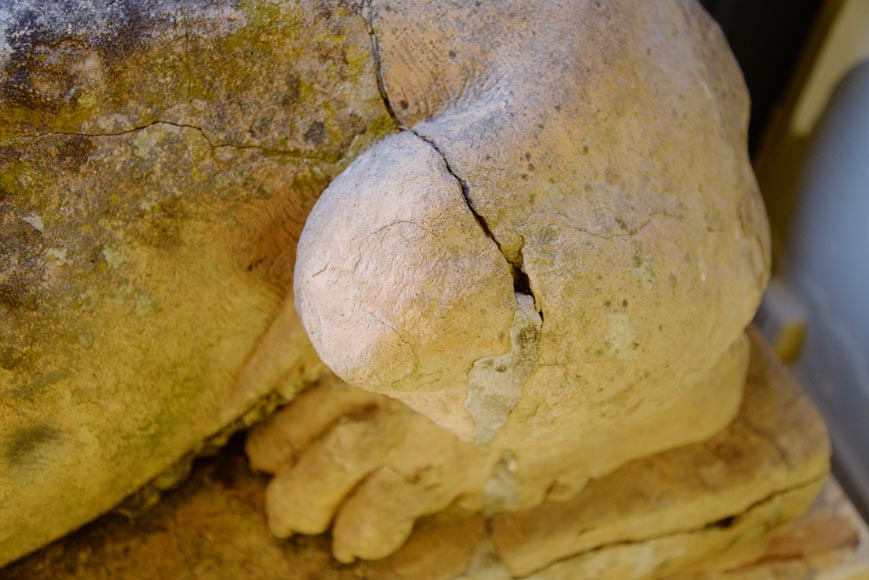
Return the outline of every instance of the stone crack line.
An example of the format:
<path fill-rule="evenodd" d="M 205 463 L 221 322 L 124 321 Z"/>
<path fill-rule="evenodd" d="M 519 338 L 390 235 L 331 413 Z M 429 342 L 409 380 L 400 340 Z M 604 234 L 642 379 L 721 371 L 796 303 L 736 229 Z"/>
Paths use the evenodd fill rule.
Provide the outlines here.
<path fill-rule="evenodd" d="M 445 154 L 433 140 L 417 131 L 413 128 L 407 127 L 399 120 L 391 104 L 385 85 L 383 74 L 383 62 L 378 39 L 374 27 L 374 20 L 376 12 L 370 1 L 366 1 L 363 6 L 367 13 L 366 20 L 372 48 L 372 55 L 374 62 L 374 69 L 379 93 L 386 109 L 398 128 L 400 132 L 407 132 L 411 133 L 434 149 L 441 158 L 449 174 L 456 180 L 460 187 L 467 206 L 484 232 L 498 247 L 505 258 L 515 269 L 516 265 L 509 260 L 501 249 L 501 245 L 493 234 L 484 217 L 476 212 L 471 201 L 468 184 L 454 169 L 449 162 Z"/>
<path fill-rule="evenodd" d="M 543 316 L 539 303 L 532 290 L 529 278 L 522 268 L 521 261 L 521 248 L 519 252 L 519 260 L 515 262 L 509 258 L 503 249 L 501 244 L 492 231 L 485 218 L 474 209 L 468 184 L 453 168 L 444 153 L 436 143 L 431 139 L 411 128 L 403 130 L 412 134 L 430 146 L 440 157 L 444 164 L 447 171 L 456 181 L 459 185 L 466 205 L 485 235 L 494 242 L 500 253 L 510 268 L 514 283 L 514 292 L 530 296 L 534 302 L 535 308 L 542 320 Z"/>
<path fill-rule="evenodd" d="M 657 219 L 666 218 L 666 219 L 683 220 L 687 219 L 684 215 L 662 211 L 656 211 L 649 214 L 639 225 L 632 227 L 627 227 L 625 231 L 612 233 L 597 231 L 569 224 L 556 221 L 547 221 L 537 220 L 534 224 L 552 226 L 552 227 L 568 229 L 603 240 L 609 240 L 632 237 L 636 236 L 650 225 Z"/>
<path fill-rule="evenodd" d="M 405 130 L 411 133 L 431 147 L 439 156 L 442 160 L 448 173 L 454 178 L 461 188 L 462 194 L 468 208 L 483 231 L 498 247 L 502 254 L 501 246 L 489 227 L 484 217 L 479 214 L 473 207 L 470 197 L 469 187 L 466 181 L 458 175 L 449 162 L 445 154 L 433 140 L 411 128 Z M 505 254 L 505 259 L 510 262 Z"/>
<path fill-rule="evenodd" d="M 62 136 L 88 138 L 116 137 L 127 135 L 141 131 L 160 125 L 192 130 L 199 133 L 213 151 L 221 148 L 248 149 L 259 151 L 265 155 L 281 156 L 334 163 L 339 162 L 342 156 L 331 155 L 319 153 L 312 153 L 291 149 L 271 148 L 259 145 L 240 143 L 216 142 L 203 127 L 195 125 L 164 120 L 155 120 L 150 122 L 130 128 L 117 131 L 101 132 L 50 131 L 43 133 L 25 134 L 9 137 L 0 141 L 0 146 L 20 140 L 33 140 L 56 136 Z"/>
<path fill-rule="evenodd" d="M 539 303 L 533 293 L 528 276 L 521 268 L 521 248 L 519 254 L 520 259 L 519 264 L 511 260 L 504 251 L 501 244 L 495 236 L 484 217 L 475 210 L 472 203 L 468 184 L 453 168 L 444 153 L 433 140 L 421 134 L 411 127 L 403 130 L 414 135 L 433 149 L 440 157 L 447 171 L 456 181 L 459 185 L 466 205 L 485 235 L 494 242 L 499 252 L 507 263 L 511 270 L 514 282 L 514 291 L 529 296 L 533 299 L 536 311 L 543 319 L 543 314 L 540 308 Z"/>
<path fill-rule="evenodd" d="M 371 44 L 377 88 L 388 114 L 399 129 L 400 130 L 404 129 L 395 112 L 388 97 L 382 72 L 382 61 L 380 48 L 377 36 L 374 29 L 374 20 L 376 12 L 370 0 L 363 1 L 363 10 L 366 14 L 364 18 Z"/>
<path fill-rule="evenodd" d="M 411 133 L 434 149 L 442 160 L 448 173 L 454 178 L 459 185 L 466 205 L 485 235 L 493 241 L 501 254 L 510 266 L 514 281 L 514 291 L 531 296 L 534 301 L 535 307 L 542 318 L 543 314 L 539 306 L 539 302 L 533 294 L 528 276 L 522 269 L 521 260 L 521 248 L 518 261 L 511 260 L 504 251 L 501 244 L 495 236 L 484 217 L 475 210 L 471 199 L 469 184 L 455 170 L 444 153 L 434 140 L 403 124 L 395 112 L 388 95 L 383 74 L 383 60 L 379 42 L 374 26 L 376 11 L 370 0 L 366 0 L 363 4 L 364 18 L 367 26 L 370 39 L 376 82 L 380 96 L 386 110 L 400 132 L 407 132 Z"/>

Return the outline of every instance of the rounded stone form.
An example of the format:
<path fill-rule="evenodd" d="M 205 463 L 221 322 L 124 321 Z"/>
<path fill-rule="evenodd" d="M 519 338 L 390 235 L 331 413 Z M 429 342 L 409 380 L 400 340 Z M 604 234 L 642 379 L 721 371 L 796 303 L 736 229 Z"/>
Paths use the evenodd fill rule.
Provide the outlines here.
<path fill-rule="evenodd" d="M 769 229 L 747 153 L 748 97 L 740 73 L 721 32 L 697 4 L 687 1 L 542 3 L 527 1 L 471 6 L 393 0 L 373 3 L 372 24 L 377 41 L 382 89 L 404 131 L 358 159 L 320 198 L 302 234 L 295 274 L 296 306 L 315 348 L 326 364 L 351 384 L 398 398 L 463 439 L 508 450 L 517 457 L 517 474 L 540 475 L 542 459 L 572 474 L 558 485 L 569 491 L 635 457 L 702 439 L 725 425 L 735 414 L 745 374 L 743 332 L 754 313 L 769 275 Z M 688 399 L 703 425 L 683 415 Z M 533 317 L 521 313 L 522 303 L 533 303 Z M 724 381 L 709 376 L 722 367 Z M 570 469 L 559 458 L 572 457 Z"/>

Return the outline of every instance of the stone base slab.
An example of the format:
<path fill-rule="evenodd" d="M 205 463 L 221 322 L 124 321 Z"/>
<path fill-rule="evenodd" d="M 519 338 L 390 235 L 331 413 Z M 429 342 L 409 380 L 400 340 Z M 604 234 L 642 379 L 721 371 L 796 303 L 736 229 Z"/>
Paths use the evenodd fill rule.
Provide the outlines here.
<path fill-rule="evenodd" d="M 809 514 L 784 525 L 807 511 L 828 478 L 829 447 L 823 423 L 812 405 L 761 339 L 752 333 L 752 358 L 744 400 L 738 417 L 727 429 L 705 442 L 641 459 L 589 484 L 580 494 L 564 502 L 547 502 L 531 510 L 494 517 L 441 515 L 421 522 L 405 547 L 384 561 L 340 565 L 330 557 L 329 537 L 295 537 L 288 541 L 277 540 L 268 532 L 263 513 L 264 477 L 250 471 L 239 438 L 216 458 L 201 461 L 190 480 L 150 511 L 133 521 L 111 514 L 0 571 L 0 576 L 11 580 L 43 578 L 62 580 L 146 580 L 162 578 L 320 580 L 508 580 L 525 577 L 535 580 L 641 580 L 663 578 L 670 580 L 771 580 L 806 577 L 825 563 L 823 555 L 852 553 L 860 540 L 855 518 L 843 519 L 821 501 Z M 803 576 L 775 575 L 775 567 L 801 566 Z M 808 548 L 798 540 L 809 533 L 825 539 Z M 829 556 L 825 565 L 838 565 L 844 558 Z"/>

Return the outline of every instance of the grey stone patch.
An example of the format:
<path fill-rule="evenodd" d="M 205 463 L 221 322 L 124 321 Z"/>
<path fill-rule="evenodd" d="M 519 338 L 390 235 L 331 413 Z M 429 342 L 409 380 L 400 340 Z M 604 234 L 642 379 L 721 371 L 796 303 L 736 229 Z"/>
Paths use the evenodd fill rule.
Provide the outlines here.
<path fill-rule="evenodd" d="M 483 495 L 484 503 L 482 513 L 486 518 L 509 510 L 514 507 L 519 491 L 519 485 L 515 476 L 516 462 L 513 452 L 505 451 L 490 475 L 484 486 Z"/>
<path fill-rule="evenodd" d="M 475 439 L 480 446 L 490 442 L 505 423 L 510 412 L 522 396 L 522 387 L 537 367 L 538 357 L 538 347 L 542 318 L 535 308 L 533 297 L 525 294 L 516 293 L 517 307 L 510 332 L 511 350 L 506 354 L 487 357 L 476 361 L 468 375 L 468 397 L 464 404 L 475 421 Z"/>

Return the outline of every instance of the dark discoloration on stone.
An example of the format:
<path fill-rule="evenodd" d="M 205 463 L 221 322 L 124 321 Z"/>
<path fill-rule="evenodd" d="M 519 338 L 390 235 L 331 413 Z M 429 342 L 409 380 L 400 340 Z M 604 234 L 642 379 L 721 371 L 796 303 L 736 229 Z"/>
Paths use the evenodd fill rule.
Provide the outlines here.
<path fill-rule="evenodd" d="M 141 46 L 152 38 L 152 31 L 170 21 L 170 14 L 166 13 L 166 3 L 153 0 L 122 0 L 115 3 L 116 12 L 108 22 L 105 28 L 94 40 L 94 45 L 109 63 L 121 61 L 128 57 Z M 176 14 L 183 10 L 183 2 L 176 9 Z"/>
<path fill-rule="evenodd" d="M 88 159 L 90 155 L 95 149 L 95 145 L 92 138 L 81 135 L 69 135 L 57 144 L 57 151 L 55 159 L 61 169 L 68 171 L 73 171 L 79 169 Z"/>
<path fill-rule="evenodd" d="M 0 190 L 0 309 L 10 316 L 14 311 L 25 310 L 35 310 L 40 303 L 37 291 L 39 283 L 43 276 L 45 268 L 41 257 L 44 247 L 42 233 L 30 223 L 24 220 L 27 216 L 15 210 L 10 193 Z M 2 172 L 2 160 L 0 160 L 0 172 Z"/>
<path fill-rule="evenodd" d="M 286 107 L 294 105 L 298 102 L 301 94 L 301 81 L 298 75 L 294 72 L 289 72 L 286 77 L 286 88 L 281 100 L 281 104 Z"/>
<path fill-rule="evenodd" d="M 62 106 L 72 103 L 82 95 L 76 69 L 94 50 L 108 63 L 118 62 L 128 57 L 150 38 L 151 31 L 174 16 L 167 3 L 154 0 L 139 1 L 131 0 L 97 4 L 86 0 L 75 0 L 61 3 L 37 0 L 24 6 L 14 3 L 9 8 L 6 31 L 6 41 L 11 51 L 0 86 L 0 99 L 30 109 L 43 109 L 54 113 Z"/>
<path fill-rule="evenodd" d="M 317 144 L 322 143 L 325 137 L 326 128 L 324 123 L 320 121 L 316 121 L 310 125 L 310 126 L 304 135 L 305 140 Z"/>
<path fill-rule="evenodd" d="M 52 443 L 61 437 L 62 432 L 54 426 L 47 424 L 38 424 L 19 429 L 6 441 L 3 450 L 6 461 L 13 466 L 30 461 L 40 448 Z"/>
<path fill-rule="evenodd" d="M 42 393 L 48 388 L 68 378 L 70 373 L 60 370 L 54 370 L 47 373 L 29 378 L 22 384 L 11 389 L 2 395 L 9 400 L 16 399 L 22 399 L 30 401 Z"/>
<path fill-rule="evenodd" d="M 184 204 L 177 197 L 171 197 L 160 201 L 148 211 L 141 209 L 138 215 L 141 222 L 140 236 L 145 243 L 158 249 L 170 249 L 178 247 L 181 241 L 181 232 L 183 222 L 189 213 Z"/>
<path fill-rule="evenodd" d="M 56 92 L 61 92 L 64 88 L 68 91 L 71 83 L 68 75 L 57 75 L 50 73 L 47 63 L 58 60 L 62 61 L 76 43 L 62 42 L 60 32 L 48 30 L 39 24 L 37 10 L 27 10 L 13 18 L 6 32 L 6 41 L 12 51 L 5 67 L 5 74 L 0 82 L 0 96 L 3 100 L 22 107 L 33 108 L 51 106 L 53 101 L 52 89 Z M 49 52 L 53 52 L 52 58 L 46 58 Z"/>
<path fill-rule="evenodd" d="M 16 276 L 14 275 L 9 277 L 7 281 L 0 283 L 0 304 L 6 308 L 12 310 L 24 309 L 29 310 L 34 310 L 37 306 L 36 296 L 27 288 L 27 284 L 23 276 Z"/>
<path fill-rule="evenodd" d="M 15 370 L 24 360 L 24 354 L 10 346 L 2 346 L 0 349 L 0 368 L 7 370 Z"/>

